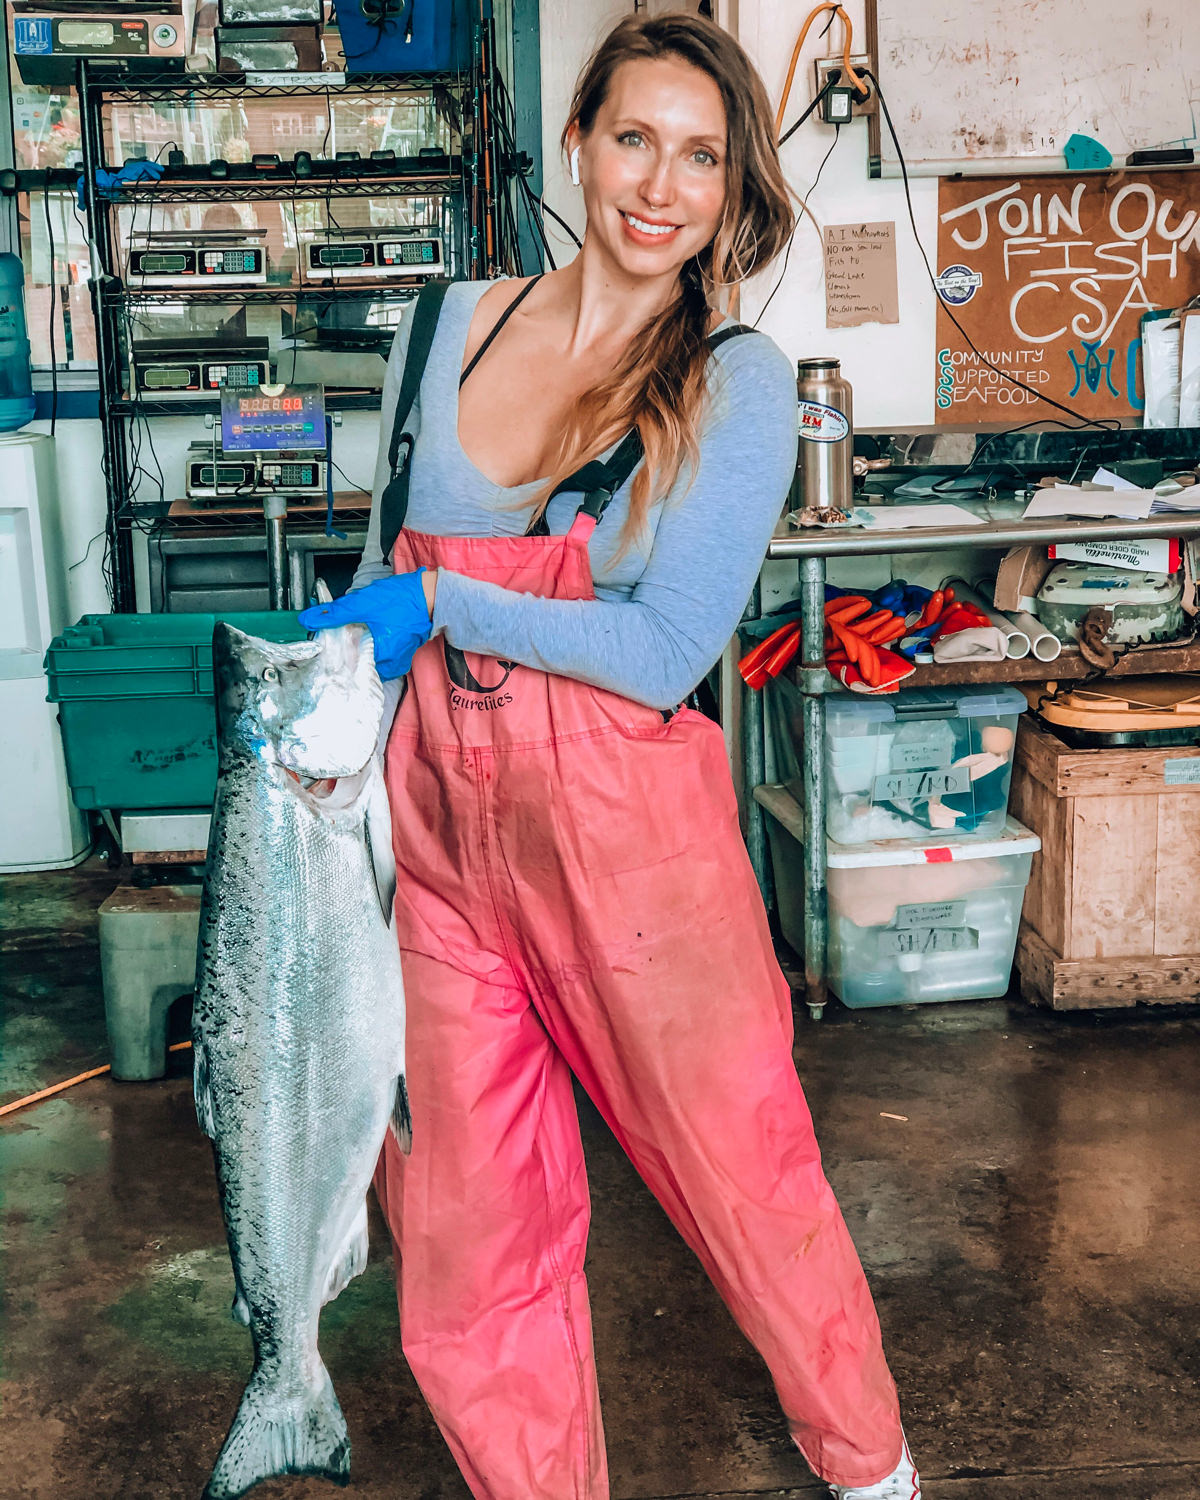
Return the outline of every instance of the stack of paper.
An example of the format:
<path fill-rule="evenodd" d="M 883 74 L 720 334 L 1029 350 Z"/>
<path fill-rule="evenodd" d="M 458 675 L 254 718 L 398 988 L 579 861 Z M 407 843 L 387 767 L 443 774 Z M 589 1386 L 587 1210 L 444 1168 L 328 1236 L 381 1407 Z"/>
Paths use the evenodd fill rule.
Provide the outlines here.
<path fill-rule="evenodd" d="M 1024 512 L 1022 519 L 1076 516 L 1087 518 L 1115 517 L 1136 520 L 1148 517 L 1157 498 L 1154 491 L 1132 487 L 1109 490 L 1085 488 L 1067 485 L 1057 485 L 1038 490 Z"/>
<path fill-rule="evenodd" d="M 890 530 L 984 524 L 984 519 L 954 504 L 935 504 L 914 505 L 856 506 L 852 513 L 854 519 L 871 528 Z"/>

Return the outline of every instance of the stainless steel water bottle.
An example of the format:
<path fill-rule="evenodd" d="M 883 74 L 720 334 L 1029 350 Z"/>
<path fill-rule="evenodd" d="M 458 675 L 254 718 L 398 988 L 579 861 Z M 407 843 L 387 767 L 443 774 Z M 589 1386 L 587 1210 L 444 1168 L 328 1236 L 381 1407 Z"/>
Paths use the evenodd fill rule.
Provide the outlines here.
<path fill-rule="evenodd" d="M 799 449 L 794 503 L 796 508 L 837 509 L 848 512 L 853 506 L 853 450 L 852 394 L 849 382 L 840 375 L 840 362 L 834 358 L 814 358 L 797 362 Z"/>

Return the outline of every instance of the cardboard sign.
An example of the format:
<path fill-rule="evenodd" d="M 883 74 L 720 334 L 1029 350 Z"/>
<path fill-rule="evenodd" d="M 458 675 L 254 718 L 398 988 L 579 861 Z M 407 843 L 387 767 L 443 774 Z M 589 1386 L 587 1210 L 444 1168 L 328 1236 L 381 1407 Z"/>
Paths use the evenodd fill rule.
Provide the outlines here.
<path fill-rule="evenodd" d="M 1135 173 L 1106 172 L 1087 175 L 943 180 L 939 183 L 938 282 L 940 291 L 980 351 L 999 368 L 1088 418 L 1134 415 L 1143 411 L 1139 321 L 1144 311 L 1178 307 L 1200 290 L 1200 175 L 1186 172 Z M 1053 415 L 1052 409 L 983 364 L 938 303 L 936 420 L 940 423 L 1017 422 Z"/>
<path fill-rule="evenodd" d="M 889 221 L 825 226 L 824 244 L 827 328 L 859 326 L 866 323 L 898 323 L 899 315 L 895 223 Z"/>

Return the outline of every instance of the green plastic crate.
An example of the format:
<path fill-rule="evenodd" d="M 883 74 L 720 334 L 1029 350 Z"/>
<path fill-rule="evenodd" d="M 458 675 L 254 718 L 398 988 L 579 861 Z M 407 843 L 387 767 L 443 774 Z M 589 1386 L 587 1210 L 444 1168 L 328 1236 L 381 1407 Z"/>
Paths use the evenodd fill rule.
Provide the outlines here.
<path fill-rule="evenodd" d="M 302 640 L 306 634 L 292 611 L 227 613 L 87 615 L 52 641 L 45 657 L 49 700 L 58 704 L 68 779 L 75 804 L 82 809 L 144 809 L 212 805 L 217 769 L 211 641 L 215 622 L 223 619 L 250 634 L 275 641 Z"/>

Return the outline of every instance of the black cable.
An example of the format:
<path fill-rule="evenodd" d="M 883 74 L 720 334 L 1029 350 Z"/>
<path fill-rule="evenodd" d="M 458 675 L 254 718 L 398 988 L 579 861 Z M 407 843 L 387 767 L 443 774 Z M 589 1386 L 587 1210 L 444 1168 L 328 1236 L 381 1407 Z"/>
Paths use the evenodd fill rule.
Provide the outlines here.
<path fill-rule="evenodd" d="M 795 122 L 779 139 L 777 146 L 782 147 L 819 106 L 825 97 L 837 84 L 841 76 L 840 71 L 833 71 L 829 76 L 826 82 L 814 97 L 809 105 Z"/>
<path fill-rule="evenodd" d="M 351 487 L 354 492 L 365 496 L 369 496 L 373 493 L 370 489 L 358 484 L 336 463 L 330 459 L 330 467 L 345 480 Z"/>
<path fill-rule="evenodd" d="M 1120 430 L 1120 421 L 1115 418 L 1086 419 L 1072 408 L 1050 397 L 1004 370 L 983 355 L 956 316 L 952 306 L 941 293 L 917 228 L 907 166 L 884 94 L 875 75 L 867 68 L 859 70 L 874 86 L 900 165 L 910 223 L 929 281 L 939 302 L 945 309 L 950 319 L 975 354 L 984 365 L 1009 383 L 1026 390 L 1040 400 L 1073 418 L 1077 428 L 1099 427 L 1108 430 Z"/>
<path fill-rule="evenodd" d="M 517 168 L 512 175 L 526 219 L 535 240 L 540 242 L 543 256 L 554 271 L 557 267 L 541 215 L 538 201 L 524 175 Z M 512 122 L 502 113 L 499 118 L 499 123 L 510 153 L 515 160 L 518 154 Z M 504 90 L 500 95 L 502 105 L 511 110 L 511 101 Z M 517 229 L 514 223 L 513 229 L 514 235 Z M 499 79 L 502 89 L 503 80 Z"/>
<path fill-rule="evenodd" d="M 527 184 L 522 183 L 521 201 L 526 217 L 536 241 L 540 241 L 543 256 L 552 270 L 557 270 L 557 265 L 545 232 L 544 226 L 537 213 L 532 193 Z"/>
<path fill-rule="evenodd" d="M 769 307 L 771 302 L 781 286 L 785 276 L 792 246 L 802 218 L 798 215 L 788 239 L 783 265 L 778 279 L 767 300 L 760 311 L 752 326 L 756 328 Z M 834 126 L 835 131 L 834 138 L 820 164 L 812 184 L 803 196 L 805 203 L 814 195 L 825 167 L 831 157 L 840 137 L 840 122 Z"/>
<path fill-rule="evenodd" d="M 534 194 L 530 188 L 530 196 L 539 206 L 542 212 L 549 214 L 563 229 L 578 248 L 582 249 L 582 242 L 568 223 L 546 203 L 544 198 Z"/>
<path fill-rule="evenodd" d="M 51 293 L 49 323 L 48 327 L 50 351 L 50 367 L 52 391 L 50 435 L 55 436 L 58 400 L 57 361 L 54 322 L 56 310 L 57 292 L 55 265 L 55 247 L 50 208 L 50 195 L 48 186 L 43 192 L 43 204 L 49 244 L 49 276 Z"/>

